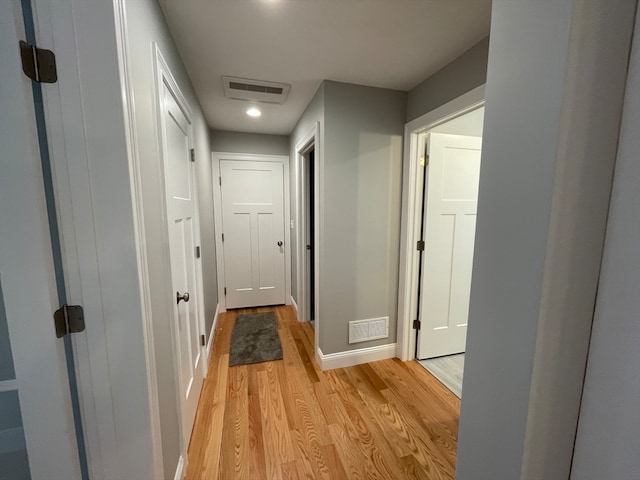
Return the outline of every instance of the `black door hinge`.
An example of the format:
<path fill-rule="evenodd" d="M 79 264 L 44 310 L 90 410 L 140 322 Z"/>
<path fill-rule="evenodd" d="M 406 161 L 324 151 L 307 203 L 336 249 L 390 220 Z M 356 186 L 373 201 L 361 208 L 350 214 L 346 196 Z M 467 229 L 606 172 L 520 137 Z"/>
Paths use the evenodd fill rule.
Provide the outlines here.
<path fill-rule="evenodd" d="M 227 293 L 227 289 L 228 288 L 224 287 L 224 294 L 226 297 Z"/>
<path fill-rule="evenodd" d="M 420 330 L 421 326 L 421 321 L 417 319 L 413 321 L 413 329 L 418 330 Z"/>
<path fill-rule="evenodd" d="M 204 333 L 203 335 L 202 333 L 200 337 L 201 341 L 201 346 L 205 346 L 206 345 L 206 341 Z"/>
<path fill-rule="evenodd" d="M 222 240 L 223 243 L 224 241 L 224 233 L 221 234 Z"/>
<path fill-rule="evenodd" d="M 19 44 L 23 72 L 32 80 L 39 83 L 55 83 L 57 80 L 57 74 L 55 54 L 50 50 L 42 49 L 21 40 L 20 39 Z"/>
<path fill-rule="evenodd" d="M 54 314 L 54 323 L 57 338 L 60 338 L 68 334 L 81 332 L 85 330 L 85 325 L 83 307 L 78 305 L 62 305 Z"/>
<path fill-rule="evenodd" d="M 200 258 L 201 256 L 201 250 L 200 246 L 196 246 L 195 249 L 195 254 L 196 258 Z"/>
<path fill-rule="evenodd" d="M 191 148 L 190 151 L 191 162 L 195 162 L 195 149 L 193 148 Z"/>
<path fill-rule="evenodd" d="M 422 240 L 418 240 L 417 243 L 416 247 L 417 251 L 424 251 L 425 247 L 425 242 Z"/>

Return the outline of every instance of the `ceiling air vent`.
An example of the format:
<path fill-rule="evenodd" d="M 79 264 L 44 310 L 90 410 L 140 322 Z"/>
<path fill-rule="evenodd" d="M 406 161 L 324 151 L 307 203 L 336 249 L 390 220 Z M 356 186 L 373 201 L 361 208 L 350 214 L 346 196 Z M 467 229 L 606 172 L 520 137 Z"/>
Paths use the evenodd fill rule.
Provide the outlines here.
<path fill-rule="evenodd" d="M 222 77 L 225 97 L 231 99 L 258 102 L 276 104 L 283 104 L 290 89 L 290 85 L 286 84 L 258 80 L 254 80 L 224 76 Z"/>

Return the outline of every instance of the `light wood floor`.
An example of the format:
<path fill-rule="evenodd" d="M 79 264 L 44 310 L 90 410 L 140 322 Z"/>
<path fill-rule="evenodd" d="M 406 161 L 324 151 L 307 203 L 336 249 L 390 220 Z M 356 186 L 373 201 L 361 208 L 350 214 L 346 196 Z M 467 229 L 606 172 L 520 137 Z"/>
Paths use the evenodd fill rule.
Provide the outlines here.
<path fill-rule="evenodd" d="M 463 379 L 465 353 L 440 357 L 424 360 L 418 360 L 418 362 L 439 380 L 460 399 L 461 399 Z"/>
<path fill-rule="evenodd" d="M 396 359 L 322 372 L 313 355 L 313 330 L 308 323 L 298 323 L 290 306 L 229 312 L 220 316 L 211 358 L 199 405 L 189 451 L 188 480 L 271 479 L 421 479 L 453 479 L 456 456 L 459 400 L 416 362 L 402 362 Z M 275 309 L 284 353 L 284 360 L 243 366 L 228 367 L 230 337 L 237 314 Z"/>

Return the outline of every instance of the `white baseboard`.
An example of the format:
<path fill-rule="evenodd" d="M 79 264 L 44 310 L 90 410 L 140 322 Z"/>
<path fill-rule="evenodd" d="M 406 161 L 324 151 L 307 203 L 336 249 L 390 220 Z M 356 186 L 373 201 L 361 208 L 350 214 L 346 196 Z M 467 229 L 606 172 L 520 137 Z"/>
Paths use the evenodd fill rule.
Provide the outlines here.
<path fill-rule="evenodd" d="M 377 346 L 328 354 L 323 354 L 319 347 L 317 350 L 319 363 L 322 370 L 328 370 L 338 368 L 342 368 L 396 357 L 396 343 Z"/>
<path fill-rule="evenodd" d="M 209 337 L 206 348 L 206 353 L 207 361 L 209 359 L 215 335 L 216 328 L 218 321 L 219 315 L 220 305 L 218 302 L 216 308 L 212 325 L 211 329 L 209 333 Z"/>
<path fill-rule="evenodd" d="M 295 311 L 296 315 L 296 316 L 299 320 L 298 310 L 298 307 L 296 302 L 292 296 L 290 298 L 291 305 Z"/>
<path fill-rule="evenodd" d="M 184 456 L 180 455 L 178 463 L 176 470 L 174 478 L 174 480 L 181 480 L 183 479 L 186 472 L 185 471 L 185 465 Z"/>

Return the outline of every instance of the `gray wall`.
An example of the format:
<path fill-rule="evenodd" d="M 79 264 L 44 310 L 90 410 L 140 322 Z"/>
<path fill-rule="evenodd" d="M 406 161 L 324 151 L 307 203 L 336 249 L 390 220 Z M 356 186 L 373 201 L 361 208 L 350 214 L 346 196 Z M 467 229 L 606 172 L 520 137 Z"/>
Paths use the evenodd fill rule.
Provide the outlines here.
<path fill-rule="evenodd" d="M 290 165 L 290 181 L 291 203 L 290 210 L 294 228 L 290 230 L 290 240 L 292 260 L 291 265 L 292 270 L 291 275 L 292 280 L 291 284 L 292 296 L 295 301 L 299 304 L 297 286 L 297 252 L 296 239 L 298 228 L 297 222 L 296 201 L 295 197 L 297 172 L 297 157 L 296 146 L 309 131 L 316 122 L 320 122 L 321 137 L 320 142 L 322 142 L 322 138 L 324 127 L 324 83 L 322 83 L 316 92 L 295 126 L 289 137 L 290 143 L 289 149 Z"/>
<path fill-rule="evenodd" d="M 193 128 L 196 157 L 198 200 L 199 200 L 205 311 L 207 330 L 211 327 L 217 303 L 217 291 L 215 269 L 215 252 L 211 163 L 209 143 L 209 130 L 194 92 L 159 6 L 155 0 L 125 0 L 130 60 L 129 64 L 134 95 L 135 124 L 143 183 L 142 188 L 145 227 L 151 292 L 152 314 L 160 407 L 163 456 L 166 478 L 173 478 L 179 458 L 179 420 L 171 334 L 173 327 L 173 307 L 170 265 L 168 261 L 169 246 L 158 240 L 166 237 L 163 206 L 164 198 L 161 173 L 163 168 L 159 146 L 159 132 L 156 114 L 155 79 L 153 60 L 153 41 L 157 43 L 193 114 Z"/>
<path fill-rule="evenodd" d="M 454 99 L 486 82 L 489 41 L 488 37 L 481 41 L 408 92 L 407 102 L 406 121 L 410 121 Z"/>
<path fill-rule="evenodd" d="M 577 480 L 640 479 L 640 374 L 638 370 L 640 363 L 640 298 L 638 294 L 640 283 L 640 140 L 637 133 L 640 122 L 640 13 L 637 13 L 633 51 L 626 95 L 626 102 L 614 182 L 600 284 L 599 288 L 573 467 L 571 478 Z"/>
<path fill-rule="evenodd" d="M 478 212 L 456 476 L 459 480 L 563 479 L 568 478 L 598 277 L 618 131 L 627 52 L 624 46 L 634 4 L 623 0 L 612 2 L 497 0 L 493 4 Z"/>
<path fill-rule="evenodd" d="M 324 187 L 320 212 L 321 242 L 319 247 L 320 265 L 320 347 L 325 354 L 395 342 L 396 329 L 401 197 L 402 147 L 406 99 L 406 92 L 324 81 L 324 131 L 323 135 Z M 390 338 L 348 345 L 348 321 L 389 316 Z"/>
<path fill-rule="evenodd" d="M 210 132 L 210 142 L 211 152 L 245 153 L 271 155 L 289 155 L 289 137 L 285 135 L 274 135 L 212 130 Z"/>

